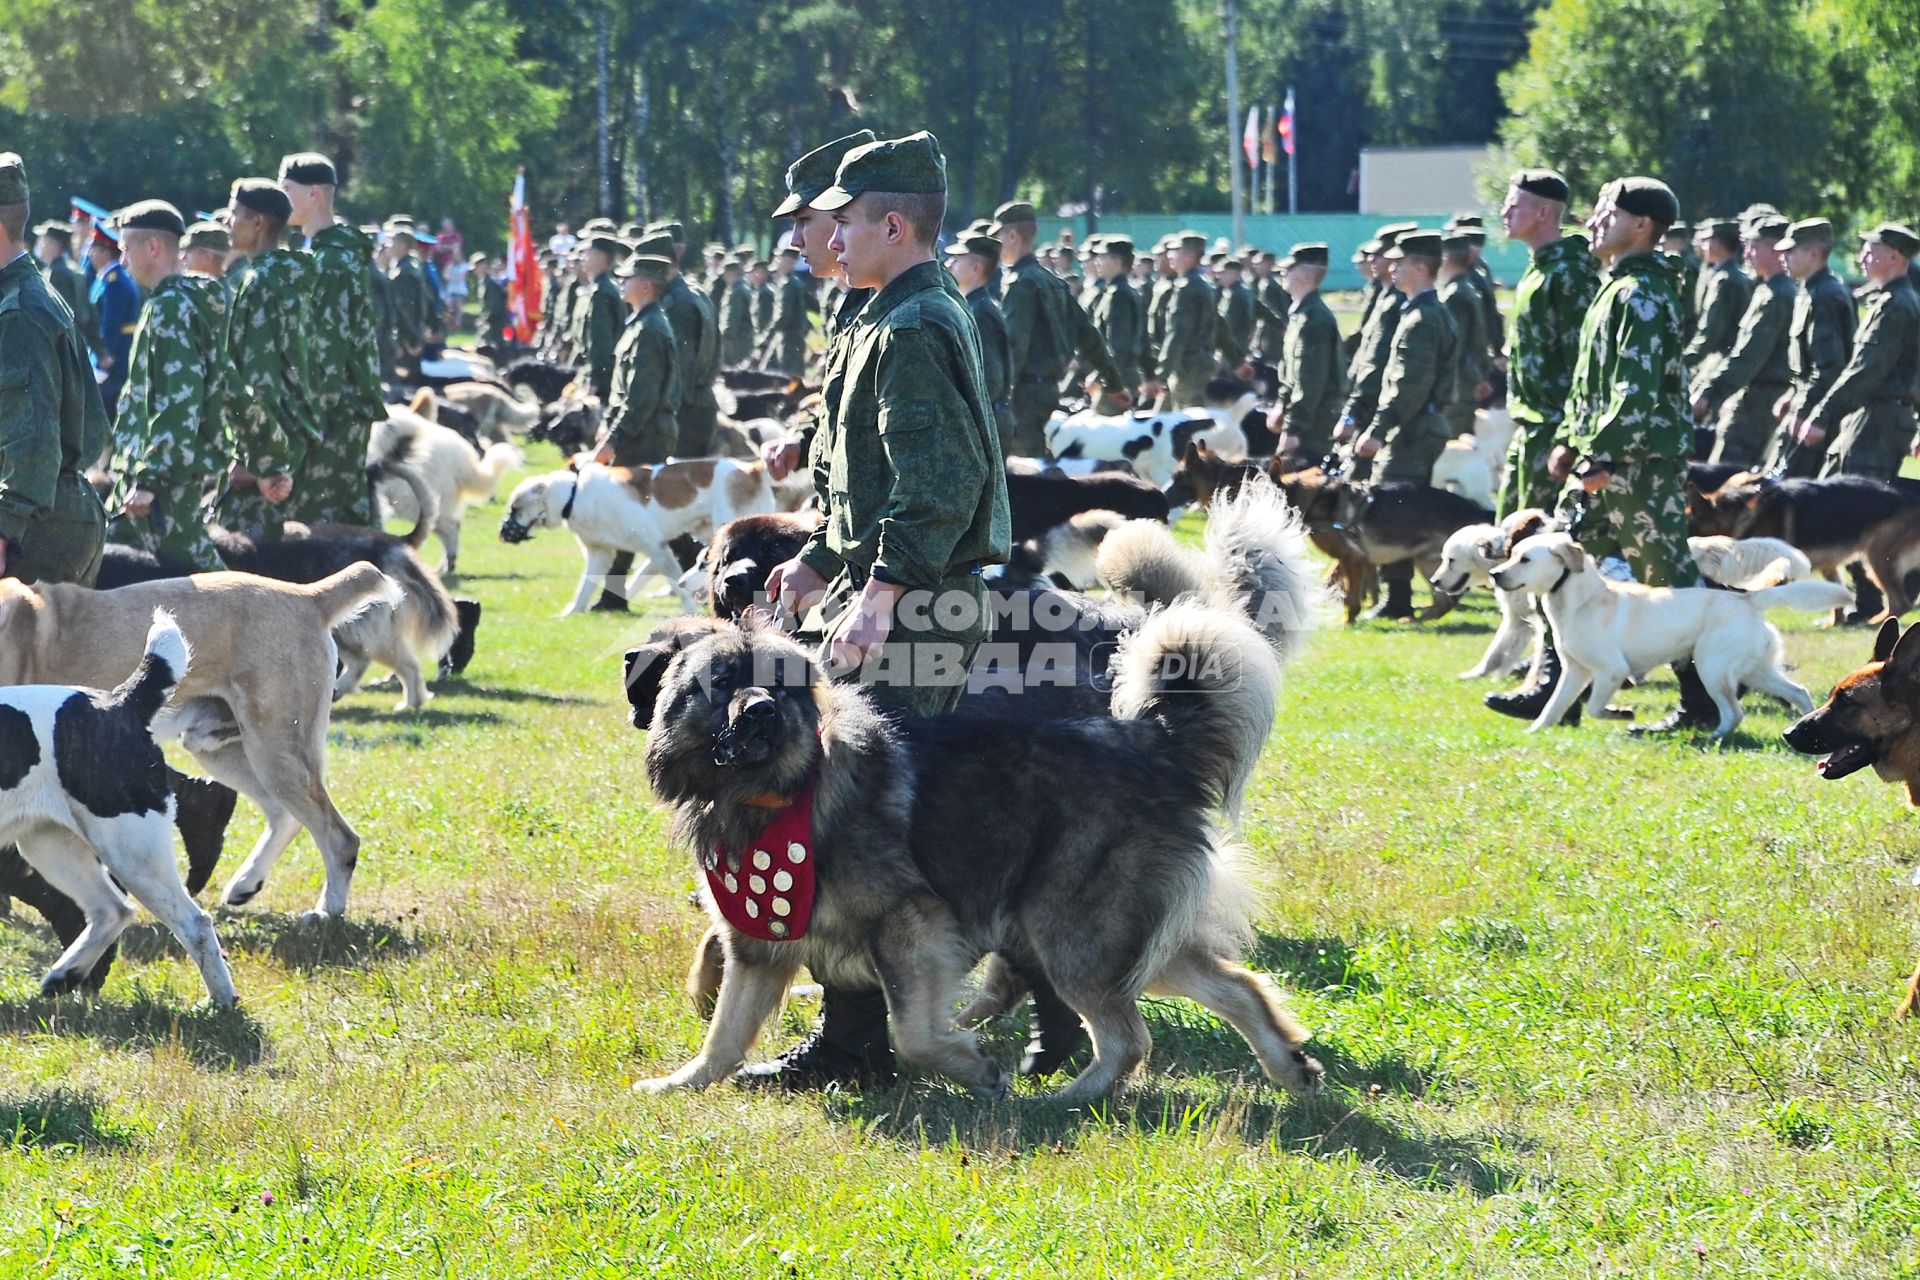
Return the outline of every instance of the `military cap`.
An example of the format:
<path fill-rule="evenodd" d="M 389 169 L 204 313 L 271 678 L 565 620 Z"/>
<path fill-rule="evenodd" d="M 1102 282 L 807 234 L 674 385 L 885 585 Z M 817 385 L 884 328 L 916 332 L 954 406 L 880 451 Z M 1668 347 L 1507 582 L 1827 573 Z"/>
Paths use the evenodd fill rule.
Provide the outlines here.
<path fill-rule="evenodd" d="M 615 277 L 622 280 L 638 277 L 642 277 L 662 283 L 669 279 L 673 263 L 670 258 L 654 254 L 633 253 L 612 270 Z"/>
<path fill-rule="evenodd" d="M 1468 212 L 1470 213 L 1458 213 L 1449 218 L 1444 225 L 1444 230 L 1448 231 L 1483 228 L 1485 223 L 1481 214 Z"/>
<path fill-rule="evenodd" d="M 757 251 L 753 244 L 744 242 L 735 246 L 733 251 L 736 255 L 745 256 L 753 256 Z"/>
<path fill-rule="evenodd" d="M 956 237 L 944 250 L 946 256 L 979 255 L 995 262 L 999 261 L 1003 244 L 997 237 L 981 232 L 968 232 Z"/>
<path fill-rule="evenodd" d="M 946 164 L 935 136 L 924 130 L 904 137 L 867 143 L 848 152 L 841 161 L 833 186 L 812 201 L 815 207 L 828 212 L 846 206 L 863 193 L 944 194 L 947 189 Z"/>
<path fill-rule="evenodd" d="M 1399 222 L 1384 225 L 1377 230 L 1376 237 L 1382 246 L 1382 251 L 1395 245 L 1401 236 L 1419 230 L 1418 224 L 1414 222 Z"/>
<path fill-rule="evenodd" d="M 1517 189 L 1550 201 L 1565 204 L 1571 201 L 1571 188 L 1563 176 L 1549 169 L 1523 169 L 1516 172 L 1509 183 Z"/>
<path fill-rule="evenodd" d="M 1203 254 L 1207 248 L 1206 236 L 1195 230 L 1184 230 L 1169 235 L 1170 248 L 1178 248 L 1192 251 Z"/>
<path fill-rule="evenodd" d="M 1834 241 L 1834 231 L 1830 221 L 1823 218 L 1812 218 L 1794 222 L 1789 225 L 1785 237 L 1776 243 L 1776 248 L 1784 252 L 1803 245 L 1818 245 L 1831 246 Z"/>
<path fill-rule="evenodd" d="M 1899 223 L 1885 222 L 1860 235 L 1864 242 L 1882 245 L 1893 250 L 1910 260 L 1920 255 L 1920 239 L 1911 228 Z"/>
<path fill-rule="evenodd" d="M 239 178 L 232 183 L 231 200 L 241 207 L 278 221 L 285 221 L 291 216 L 292 208 L 290 200 L 275 179 L 259 178 Z"/>
<path fill-rule="evenodd" d="M 1663 234 L 1663 239 L 1690 239 L 1693 229 L 1688 222 L 1675 222 L 1667 226 Z"/>
<path fill-rule="evenodd" d="M 803 155 L 788 167 L 785 176 L 788 195 L 772 212 L 773 217 L 788 217 L 807 207 L 815 197 L 833 185 L 839 162 L 849 151 L 878 139 L 873 130 L 863 129 L 852 134 L 839 138 Z"/>
<path fill-rule="evenodd" d="M 13 205 L 29 202 L 29 187 L 26 177 L 23 159 L 15 151 L 0 153 L 0 205 Z"/>
<path fill-rule="evenodd" d="M 1790 225 L 1785 216 L 1777 213 L 1762 213 L 1746 221 L 1743 232 L 1746 239 L 1774 245 L 1786 236 Z"/>
<path fill-rule="evenodd" d="M 1023 201 L 1012 201 L 998 206 L 994 213 L 992 224 L 996 228 L 1012 223 L 1037 222 L 1037 212 L 1031 203 Z"/>
<path fill-rule="evenodd" d="M 1733 219 L 1715 219 L 1699 224 L 1698 230 L 1709 238 L 1731 245 L 1737 245 L 1741 237 L 1741 228 L 1739 222 Z"/>
<path fill-rule="evenodd" d="M 1286 256 L 1279 261 L 1282 269 L 1296 265 L 1323 266 L 1329 265 L 1329 245 L 1319 242 L 1306 242 L 1293 245 Z"/>
<path fill-rule="evenodd" d="M 581 243 L 585 248 L 601 252 L 613 259 L 618 259 L 625 253 L 629 246 L 617 237 L 607 233 L 598 233 L 582 239 Z"/>
<path fill-rule="evenodd" d="M 714 255 L 723 256 L 729 252 L 727 245 L 716 242 L 709 242 L 703 248 L 703 255 Z"/>
<path fill-rule="evenodd" d="M 1439 233 L 1441 253 L 1464 253 L 1474 242 L 1469 233 L 1469 228 L 1445 228 Z"/>
<path fill-rule="evenodd" d="M 1096 252 L 1126 257 L 1130 259 L 1136 256 L 1136 248 L 1131 238 L 1124 235 L 1112 235 L 1101 238 L 1100 247 Z"/>
<path fill-rule="evenodd" d="M 1762 202 L 1755 202 L 1740 213 L 1739 220 L 1742 224 L 1756 222 L 1763 217 L 1784 217 L 1780 210 L 1768 203 Z"/>
<path fill-rule="evenodd" d="M 637 221 L 629 221 L 620 225 L 616 233 L 622 239 L 630 242 L 634 242 L 644 238 L 648 233 L 648 229 Z"/>
<path fill-rule="evenodd" d="M 54 220 L 46 220 L 34 227 L 33 231 L 36 236 L 49 236 L 70 247 L 75 230 L 70 224 Z"/>
<path fill-rule="evenodd" d="M 157 199 L 138 202 L 118 211 L 114 216 L 115 225 L 122 232 L 130 230 L 157 230 L 180 236 L 186 233 L 186 223 L 178 209 L 170 203 Z"/>
<path fill-rule="evenodd" d="M 677 257 L 671 236 L 664 231 L 656 229 L 629 246 L 632 252 L 638 255 L 662 257 L 677 261 Z"/>
<path fill-rule="evenodd" d="M 231 248 L 230 236 L 226 227 L 214 221 L 199 221 L 187 227 L 184 248 L 216 250 L 224 253 Z"/>
<path fill-rule="evenodd" d="M 615 231 L 615 225 L 611 219 L 606 217 L 595 217 L 583 223 L 579 229 L 579 234 L 583 237 L 595 232 L 606 232 L 611 233 Z"/>
<path fill-rule="evenodd" d="M 686 233 L 684 226 L 679 220 L 666 219 L 650 223 L 644 230 L 646 234 L 659 233 L 665 234 L 676 244 L 684 243 Z"/>
<path fill-rule="evenodd" d="M 469 255 L 467 260 L 469 267 L 479 266 L 484 264 L 489 261 L 489 254 L 484 251 L 477 251 Z"/>
<path fill-rule="evenodd" d="M 1671 188 L 1660 179 L 1644 176 L 1634 176 L 1620 179 L 1613 193 L 1614 206 L 1620 210 L 1633 216 L 1646 217 L 1669 227 L 1679 223 L 1680 209 L 1678 200 Z"/>
<path fill-rule="evenodd" d="M 326 157 L 318 153 L 308 152 L 286 155 L 279 164 L 279 179 L 309 185 L 337 185 L 337 174 L 334 164 Z"/>
<path fill-rule="evenodd" d="M 420 237 L 410 218 L 391 218 L 382 227 L 383 233 L 389 237 L 396 238 L 403 236 L 417 241 Z"/>
<path fill-rule="evenodd" d="M 1442 237 L 1440 232 L 1416 229 L 1397 235 L 1393 245 L 1386 250 L 1384 255 L 1387 259 L 1395 260 L 1411 257 L 1438 259 L 1442 254 Z"/>
<path fill-rule="evenodd" d="M 415 220 L 411 215 L 403 214 L 390 215 L 385 226 L 390 229 L 404 227 L 412 231 L 415 227 Z"/>
<path fill-rule="evenodd" d="M 1240 270 L 1244 269 L 1244 260 L 1235 254 L 1219 255 L 1218 264 L 1221 269 L 1227 269 Z"/>
<path fill-rule="evenodd" d="M 797 258 L 801 255 L 799 249 L 790 243 L 781 246 L 776 250 L 773 256 L 777 258 Z"/>

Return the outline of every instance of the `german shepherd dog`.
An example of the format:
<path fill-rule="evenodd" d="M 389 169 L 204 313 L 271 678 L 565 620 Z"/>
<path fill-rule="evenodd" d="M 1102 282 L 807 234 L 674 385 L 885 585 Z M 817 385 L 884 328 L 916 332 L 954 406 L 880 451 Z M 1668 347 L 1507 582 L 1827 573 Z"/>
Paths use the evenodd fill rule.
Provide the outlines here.
<path fill-rule="evenodd" d="M 1411 559 L 1429 584 L 1438 570 L 1447 538 L 1461 527 L 1492 522 L 1493 513 L 1457 493 L 1411 482 L 1385 482 L 1359 486 L 1343 480 L 1330 480 L 1319 469 L 1276 477 L 1289 498 L 1301 509 L 1314 544 L 1337 561 L 1333 577 L 1344 593 L 1348 622 L 1355 621 L 1374 585 L 1377 567 Z M 1442 606 L 1439 592 L 1422 619 L 1440 616 L 1452 603 Z"/>
<path fill-rule="evenodd" d="M 1920 807 L 1920 624 L 1901 633 L 1899 620 L 1890 618 L 1882 624 L 1875 638 L 1870 662 L 1837 682 L 1827 702 L 1799 719 L 1783 733 L 1788 745 L 1802 754 L 1823 756 L 1816 768 L 1825 781 L 1839 780 L 1869 766 L 1885 782 L 1904 783 L 1909 806 Z M 1902 1018 L 1912 1015 L 1920 1004 L 1920 968 L 1916 968 L 1894 1016 Z"/>
<path fill-rule="evenodd" d="M 1271 982 L 1236 962 L 1246 940 L 1246 891 L 1234 875 L 1213 815 L 1235 811 L 1274 718 L 1280 666 L 1260 633 L 1234 613 L 1194 601 L 1153 613 L 1116 658 L 1111 718 L 1037 722 L 952 717 L 891 723 L 857 686 L 830 684 L 806 651 L 772 631 L 750 628 L 706 637 L 673 659 L 656 711 L 645 760 L 654 794 L 674 809 L 673 832 L 707 877 L 703 898 L 720 932 L 726 963 L 714 1017 L 699 1053 L 677 1072 L 635 1086 L 645 1091 L 708 1087 L 735 1073 L 802 964 L 825 983 L 883 989 L 901 1053 L 991 1099 L 1007 1095 L 1010 1077 L 952 1016 L 969 971 L 991 951 L 1046 979 L 1085 1022 L 1095 1048 L 1091 1064 L 1055 1097 L 1079 1105 L 1105 1098 L 1144 1061 L 1152 1040 L 1137 1005 L 1144 993 L 1188 996 L 1218 1013 L 1244 1035 L 1270 1080 L 1297 1093 L 1316 1087 L 1324 1069 L 1300 1048 L 1309 1035 L 1281 1006 Z M 796 805 L 803 816 L 796 828 L 783 815 Z"/>

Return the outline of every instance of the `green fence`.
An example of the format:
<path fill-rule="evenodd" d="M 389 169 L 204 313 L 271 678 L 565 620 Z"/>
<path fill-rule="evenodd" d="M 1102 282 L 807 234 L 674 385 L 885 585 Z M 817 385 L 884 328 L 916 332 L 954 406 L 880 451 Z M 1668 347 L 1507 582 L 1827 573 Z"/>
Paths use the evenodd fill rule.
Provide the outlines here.
<path fill-rule="evenodd" d="M 1397 221 L 1417 221 L 1424 227 L 1439 228 L 1452 211 L 1426 214 L 1374 215 L 1340 214 L 1262 215 L 1245 218 L 1246 240 L 1257 247 L 1282 253 L 1294 243 L 1323 242 L 1329 244 L 1331 264 L 1325 287 L 1332 290 L 1358 289 L 1362 282 L 1350 259 L 1355 247 L 1371 238 L 1381 225 Z M 1221 214 L 1160 215 L 1112 215 L 1098 219 L 1101 233 L 1129 235 L 1142 249 L 1165 235 L 1185 229 L 1197 230 L 1212 240 L 1232 236 L 1232 217 Z M 1484 257 L 1497 281 L 1508 286 L 1517 282 L 1530 256 L 1524 245 L 1507 240 L 1492 212 L 1483 212 L 1489 228 Z M 1085 219 L 1043 218 L 1040 229 L 1042 242 L 1056 238 L 1062 229 L 1072 230 L 1077 240 L 1085 237 Z"/>

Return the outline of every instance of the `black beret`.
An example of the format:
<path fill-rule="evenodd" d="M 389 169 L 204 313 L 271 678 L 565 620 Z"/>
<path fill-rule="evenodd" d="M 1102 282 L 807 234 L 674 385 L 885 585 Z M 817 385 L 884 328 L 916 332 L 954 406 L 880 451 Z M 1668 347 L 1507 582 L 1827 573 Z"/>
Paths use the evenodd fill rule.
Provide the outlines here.
<path fill-rule="evenodd" d="M 1512 176 L 1511 185 L 1520 190 L 1547 200 L 1565 204 L 1571 201 L 1571 188 L 1565 179 L 1556 172 L 1546 169 L 1522 169 Z"/>
<path fill-rule="evenodd" d="M 231 200 L 241 207 L 284 223 L 291 216 L 292 208 L 289 198 L 274 179 L 260 178 L 240 178 L 232 183 Z"/>
<path fill-rule="evenodd" d="M 1677 198 L 1669 186 L 1656 178 L 1640 176 L 1621 179 L 1615 189 L 1613 197 L 1615 206 L 1630 215 L 1649 218 L 1666 227 L 1679 222 L 1680 210 Z"/>
<path fill-rule="evenodd" d="M 318 153 L 309 152 L 291 154 L 284 157 L 280 163 L 279 176 L 282 181 L 290 181 L 308 185 L 337 185 L 337 174 L 333 163 L 326 157 Z"/>
<path fill-rule="evenodd" d="M 162 200 L 145 200 L 124 208 L 115 215 L 116 226 L 122 232 L 133 230 L 153 230 L 166 232 L 178 236 L 184 236 L 187 228 L 184 218 L 176 207 Z"/>

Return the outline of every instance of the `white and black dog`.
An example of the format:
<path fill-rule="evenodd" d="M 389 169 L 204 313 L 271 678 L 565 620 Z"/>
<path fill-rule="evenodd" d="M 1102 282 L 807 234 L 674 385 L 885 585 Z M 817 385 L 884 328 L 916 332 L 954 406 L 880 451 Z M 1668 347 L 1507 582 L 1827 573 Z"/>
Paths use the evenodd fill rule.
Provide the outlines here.
<path fill-rule="evenodd" d="M 172 799 L 163 752 L 152 736 L 150 724 L 188 670 L 189 647 L 170 615 L 156 610 L 141 662 L 131 676 L 110 693 L 57 685 L 19 685 L 0 689 L 0 843 L 16 843 L 27 864 L 84 910 L 87 925 L 42 979 L 42 990 L 50 994 L 81 988 L 135 914 L 120 885 L 166 924 L 198 965 L 214 1005 L 234 1005 L 237 995 L 209 916 L 188 897 L 173 857 Z"/>
<path fill-rule="evenodd" d="M 1105 416 L 1086 410 L 1074 413 L 1055 412 L 1045 426 L 1045 442 L 1051 458 L 1123 463 L 1155 487 L 1165 490 L 1189 441 L 1199 441 L 1228 461 L 1240 461 L 1248 457 L 1248 441 L 1241 423 L 1257 402 L 1251 388 L 1234 380 L 1218 379 L 1208 387 L 1207 407 Z"/>

